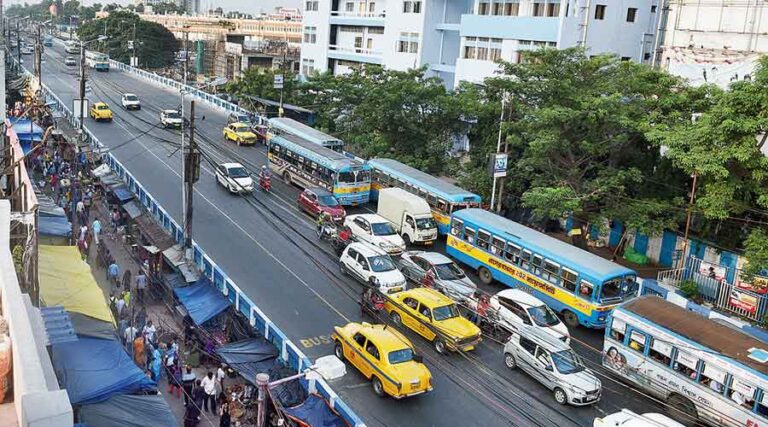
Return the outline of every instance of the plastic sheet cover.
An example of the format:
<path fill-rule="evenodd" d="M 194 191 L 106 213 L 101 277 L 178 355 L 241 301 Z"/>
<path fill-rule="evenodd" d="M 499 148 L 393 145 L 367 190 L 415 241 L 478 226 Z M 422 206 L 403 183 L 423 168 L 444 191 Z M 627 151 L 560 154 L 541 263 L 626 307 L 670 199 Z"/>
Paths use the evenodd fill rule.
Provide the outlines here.
<path fill-rule="evenodd" d="M 255 385 L 255 378 L 258 373 L 264 373 L 269 371 L 273 366 L 278 356 L 278 352 L 274 345 L 262 338 L 250 338 L 225 345 L 216 349 L 216 353 L 230 366 L 246 379 Z"/>
<path fill-rule="evenodd" d="M 187 310 L 190 316 L 197 325 L 201 325 L 229 307 L 230 302 L 211 282 L 207 277 L 204 276 L 194 284 L 186 287 L 174 288 L 174 291 L 183 305 Z"/>
<path fill-rule="evenodd" d="M 85 337 L 81 337 L 78 341 L 52 345 L 52 360 L 57 377 L 62 387 L 65 388 L 73 405 L 82 405 L 102 402 L 116 395 L 152 391 L 156 390 L 156 384 L 145 375 L 134 363 L 119 341 Z"/>
<path fill-rule="evenodd" d="M 82 406 L 79 412 L 81 421 L 85 427 L 143 427 L 147 426 L 158 427 L 175 427 L 179 424 L 166 401 L 159 395 L 116 395 L 103 402 Z"/>
<path fill-rule="evenodd" d="M 62 237 L 69 237 L 71 234 L 72 226 L 66 217 L 58 216 L 48 216 L 40 215 L 38 223 L 39 227 L 39 233 L 43 235 Z"/>
<path fill-rule="evenodd" d="M 285 412 L 291 417 L 306 424 L 311 427 L 350 427 L 339 415 L 335 414 L 321 397 L 315 394 L 311 394 L 303 404 L 292 408 L 285 408 Z"/>

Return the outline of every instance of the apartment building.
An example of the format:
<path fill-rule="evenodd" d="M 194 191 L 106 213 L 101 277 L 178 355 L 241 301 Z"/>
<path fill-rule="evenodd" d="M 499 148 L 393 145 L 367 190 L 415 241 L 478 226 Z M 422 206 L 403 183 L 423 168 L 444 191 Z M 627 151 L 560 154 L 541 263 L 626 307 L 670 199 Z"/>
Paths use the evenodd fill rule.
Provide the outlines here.
<path fill-rule="evenodd" d="M 671 73 L 685 77 L 693 84 L 713 83 L 725 88 L 733 81 L 751 78 L 759 57 L 768 52 L 768 9 L 764 0 L 709 0 L 705 2 L 690 0 L 668 0 L 663 12 L 659 33 L 659 54 L 655 63 Z"/>
<path fill-rule="evenodd" d="M 302 73 L 331 70 L 334 74 L 341 74 L 367 63 L 400 70 L 427 65 L 431 74 L 441 77 L 449 88 L 463 81 L 480 83 L 498 70 L 498 60 L 516 62 L 525 61 L 525 52 L 542 47 L 564 48 L 582 45 L 591 54 L 612 53 L 626 60 L 650 63 L 655 45 L 655 36 L 659 20 L 658 0 L 365 0 L 305 0 L 301 66 Z"/>

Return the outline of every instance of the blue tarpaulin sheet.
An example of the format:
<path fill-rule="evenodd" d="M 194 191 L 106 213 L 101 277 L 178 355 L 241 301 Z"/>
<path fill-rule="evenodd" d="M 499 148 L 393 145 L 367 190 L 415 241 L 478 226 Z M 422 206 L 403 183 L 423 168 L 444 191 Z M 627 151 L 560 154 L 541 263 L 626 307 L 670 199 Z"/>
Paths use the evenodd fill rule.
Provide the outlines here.
<path fill-rule="evenodd" d="M 38 227 L 39 225 L 39 233 L 43 235 L 66 237 L 70 236 L 72 228 L 71 224 L 66 217 L 54 216 L 39 216 Z"/>
<path fill-rule="evenodd" d="M 121 394 L 128 394 L 156 390 L 156 384 L 152 381 L 136 366 L 119 341 L 98 339 L 80 336 L 78 341 L 52 345 L 52 358 L 57 377 L 62 387 L 66 389 L 72 405 L 82 405 L 102 402 L 113 396 Z"/>
<path fill-rule="evenodd" d="M 285 408 L 285 412 L 291 417 L 306 424 L 311 427 L 348 427 L 341 417 L 334 413 L 328 406 L 322 397 L 312 393 L 303 404 L 292 408 Z"/>
<path fill-rule="evenodd" d="M 230 302 L 211 282 L 207 277 L 204 276 L 192 285 L 186 287 L 174 288 L 174 291 L 181 302 L 187 310 L 189 315 L 197 325 L 201 325 L 229 307 Z"/>
<path fill-rule="evenodd" d="M 273 366 L 278 356 L 278 352 L 274 345 L 268 341 L 262 338 L 251 338 L 225 345 L 216 349 L 216 353 L 230 366 L 252 384 L 256 384 L 255 378 L 258 373 L 264 373 L 269 371 Z"/>
<path fill-rule="evenodd" d="M 161 395 L 117 395 L 101 403 L 84 405 L 79 410 L 80 419 L 84 426 L 89 427 L 175 427 L 179 424 L 167 403 Z"/>
<path fill-rule="evenodd" d="M 133 199 L 135 195 L 126 187 L 121 185 L 116 187 L 112 188 L 112 191 L 120 202 L 124 203 Z"/>

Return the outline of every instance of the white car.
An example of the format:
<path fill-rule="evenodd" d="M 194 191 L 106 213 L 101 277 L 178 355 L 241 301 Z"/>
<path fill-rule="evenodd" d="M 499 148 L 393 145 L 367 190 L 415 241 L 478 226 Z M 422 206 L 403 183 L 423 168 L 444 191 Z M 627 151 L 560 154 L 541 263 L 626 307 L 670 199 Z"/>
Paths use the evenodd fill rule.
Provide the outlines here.
<path fill-rule="evenodd" d="M 21 52 L 24 55 L 30 55 L 34 53 L 34 49 L 31 47 L 22 47 Z"/>
<path fill-rule="evenodd" d="M 254 182 L 249 173 L 244 166 L 239 163 L 224 163 L 218 165 L 216 169 L 216 178 L 218 183 L 232 193 L 247 193 L 253 191 L 254 187 Z"/>
<path fill-rule="evenodd" d="M 640 415 L 626 409 L 620 411 L 600 418 L 594 418 L 593 427 L 683 427 L 683 425 L 664 415 L 657 413 L 645 413 Z"/>
<path fill-rule="evenodd" d="M 166 110 L 161 110 L 160 115 L 160 119 L 161 125 L 165 128 L 175 127 L 180 128 L 183 122 L 183 118 L 178 110 L 168 109 Z"/>
<path fill-rule="evenodd" d="M 367 242 L 384 250 L 391 255 L 399 255 L 405 251 L 405 243 L 401 236 L 397 233 L 391 223 L 381 216 L 374 214 L 358 214 L 345 217 L 344 225 L 348 227 L 353 235 L 360 240 Z"/>
<path fill-rule="evenodd" d="M 67 56 L 64 61 L 65 65 L 68 66 L 73 66 L 77 65 L 77 60 L 72 56 Z"/>
<path fill-rule="evenodd" d="M 516 332 L 523 326 L 539 329 L 569 345 L 570 337 L 567 327 L 557 316 L 554 311 L 537 298 L 519 289 L 505 289 L 492 296 L 490 300 L 490 307 L 498 313 L 498 320 L 500 324 L 511 332 Z"/>
<path fill-rule="evenodd" d="M 131 109 L 140 110 L 141 108 L 140 99 L 133 93 L 124 93 L 121 98 L 121 103 L 123 107 L 127 110 L 133 110 Z"/>
<path fill-rule="evenodd" d="M 350 274 L 359 280 L 365 283 L 369 283 L 377 288 L 384 294 L 389 294 L 406 290 L 406 280 L 404 276 L 397 268 L 394 262 L 386 252 L 378 248 L 367 243 L 359 242 L 352 242 L 345 249 L 340 258 L 340 268 L 343 273 Z"/>
<path fill-rule="evenodd" d="M 474 295 L 477 290 L 477 285 L 470 280 L 459 266 L 449 258 L 439 252 L 413 251 L 407 251 L 402 254 L 399 261 L 401 270 L 407 278 L 421 286 L 432 287 L 459 303 L 465 302 Z"/>

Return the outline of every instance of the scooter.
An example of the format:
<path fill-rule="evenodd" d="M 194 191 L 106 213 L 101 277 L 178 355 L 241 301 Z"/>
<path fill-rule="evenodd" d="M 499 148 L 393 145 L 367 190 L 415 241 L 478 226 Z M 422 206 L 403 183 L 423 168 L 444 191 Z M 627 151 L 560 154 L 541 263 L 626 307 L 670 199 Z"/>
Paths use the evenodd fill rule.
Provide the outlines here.
<path fill-rule="evenodd" d="M 271 177 L 267 176 L 259 176 L 259 185 L 262 190 L 267 193 L 269 193 L 271 188 Z"/>

